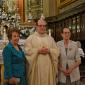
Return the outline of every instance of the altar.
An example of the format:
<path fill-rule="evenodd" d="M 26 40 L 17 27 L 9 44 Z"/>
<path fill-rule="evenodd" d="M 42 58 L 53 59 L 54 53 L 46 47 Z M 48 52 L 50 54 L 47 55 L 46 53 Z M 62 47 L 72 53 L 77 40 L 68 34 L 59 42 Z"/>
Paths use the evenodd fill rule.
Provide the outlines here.
<path fill-rule="evenodd" d="M 5 43 L 4 40 L 0 40 L 0 85 L 4 85 L 4 67 L 3 56 L 2 55 L 3 49 L 6 45 L 8 41 L 5 40 Z"/>

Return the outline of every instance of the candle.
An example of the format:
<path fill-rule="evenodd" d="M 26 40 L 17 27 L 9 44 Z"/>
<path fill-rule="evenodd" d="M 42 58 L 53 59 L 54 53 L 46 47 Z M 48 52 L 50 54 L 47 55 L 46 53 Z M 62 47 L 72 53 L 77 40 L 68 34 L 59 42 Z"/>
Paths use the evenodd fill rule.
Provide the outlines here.
<path fill-rule="evenodd" d="M 49 32 L 49 36 L 51 36 L 51 29 L 49 29 L 48 32 Z"/>

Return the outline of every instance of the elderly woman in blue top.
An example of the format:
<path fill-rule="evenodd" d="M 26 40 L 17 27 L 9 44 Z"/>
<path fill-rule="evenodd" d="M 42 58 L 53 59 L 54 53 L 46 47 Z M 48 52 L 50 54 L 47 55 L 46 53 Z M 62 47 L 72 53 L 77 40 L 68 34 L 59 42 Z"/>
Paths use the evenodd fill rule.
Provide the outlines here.
<path fill-rule="evenodd" d="M 3 52 L 4 66 L 5 71 L 4 72 L 5 81 L 5 85 L 15 85 L 18 81 L 19 85 L 26 85 L 25 82 L 26 84 L 25 77 L 25 57 L 24 53 L 21 48 L 18 44 L 20 35 L 19 30 L 15 29 L 13 29 L 9 31 L 8 36 L 9 42 L 5 48 L 4 48 Z"/>

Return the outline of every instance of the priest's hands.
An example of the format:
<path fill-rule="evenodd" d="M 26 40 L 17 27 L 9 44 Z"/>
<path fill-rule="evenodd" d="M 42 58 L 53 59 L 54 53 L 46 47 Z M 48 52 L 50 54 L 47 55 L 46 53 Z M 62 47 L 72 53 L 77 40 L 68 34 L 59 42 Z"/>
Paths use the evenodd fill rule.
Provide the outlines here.
<path fill-rule="evenodd" d="M 49 54 L 50 52 L 50 50 L 48 48 L 44 47 L 43 47 L 39 49 L 38 52 L 40 54 Z"/>

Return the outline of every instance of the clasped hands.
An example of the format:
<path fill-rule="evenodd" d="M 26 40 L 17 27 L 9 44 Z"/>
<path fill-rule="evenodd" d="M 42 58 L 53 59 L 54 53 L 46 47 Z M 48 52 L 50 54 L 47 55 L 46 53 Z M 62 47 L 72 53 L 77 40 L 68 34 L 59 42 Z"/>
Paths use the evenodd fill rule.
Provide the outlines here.
<path fill-rule="evenodd" d="M 47 47 L 43 47 L 39 49 L 38 52 L 40 54 L 46 54 L 50 53 L 50 51 Z"/>
<path fill-rule="evenodd" d="M 63 70 L 64 75 L 66 76 L 70 76 L 71 72 L 72 74 L 73 69 L 71 68 L 67 68 L 69 69 Z"/>

